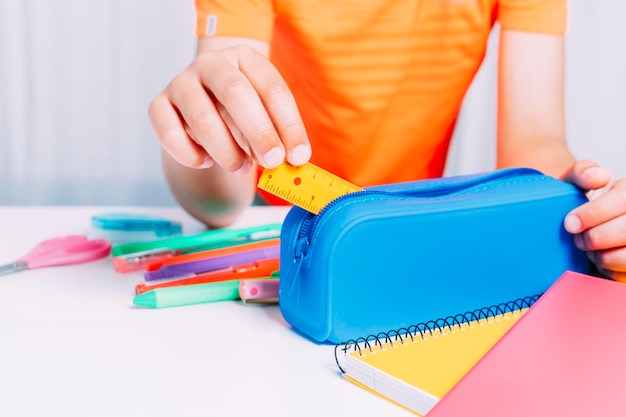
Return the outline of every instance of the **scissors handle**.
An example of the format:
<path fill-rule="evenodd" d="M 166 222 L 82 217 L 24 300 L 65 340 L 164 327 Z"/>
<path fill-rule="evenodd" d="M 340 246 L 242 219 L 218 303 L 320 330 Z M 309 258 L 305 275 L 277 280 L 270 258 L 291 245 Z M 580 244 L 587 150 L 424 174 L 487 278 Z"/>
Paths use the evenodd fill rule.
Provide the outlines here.
<path fill-rule="evenodd" d="M 9 274 L 17 272 L 24 270 L 28 268 L 28 266 L 26 262 L 18 261 L 4 265 L 0 266 L 0 276 Z"/>
<path fill-rule="evenodd" d="M 86 262 L 102 258 L 109 255 L 111 248 L 111 243 L 106 239 L 89 239 L 85 236 L 81 235 L 71 235 L 63 237 L 53 238 L 42 242 L 38 245 L 25 256 L 17 261 L 22 261 L 27 263 L 27 268 L 32 269 L 44 267 L 66 265 Z"/>
<path fill-rule="evenodd" d="M 86 262 L 102 258 L 108 256 L 111 250 L 111 242 L 106 239 L 89 239 L 85 236 L 81 235 L 72 235 L 63 237 L 49 239 L 41 242 L 36 246 L 27 254 L 11 263 L 0 266 L 0 275 L 8 274 L 28 269 L 32 269 L 51 266 L 66 265 Z"/>

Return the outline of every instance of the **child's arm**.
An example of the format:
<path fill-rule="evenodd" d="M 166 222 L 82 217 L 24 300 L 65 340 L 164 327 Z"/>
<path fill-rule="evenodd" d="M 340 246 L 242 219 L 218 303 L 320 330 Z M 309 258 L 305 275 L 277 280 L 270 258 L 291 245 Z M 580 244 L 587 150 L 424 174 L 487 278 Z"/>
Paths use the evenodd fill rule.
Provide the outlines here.
<path fill-rule="evenodd" d="M 589 161 L 576 161 L 567 146 L 565 133 L 564 100 L 564 42 L 561 36 L 542 35 L 502 30 L 500 40 L 498 118 L 498 166 L 529 166 L 577 185 L 588 192 L 591 201 L 572 211 L 565 219 L 565 227 L 574 237 L 577 247 L 587 251 L 590 260 L 595 263 L 600 272 L 612 278 L 626 281 L 626 179 L 617 180 L 609 186 L 610 173 Z"/>
<path fill-rule="evenodd" d="M 174 78 L 164 91 L 151 102 L 149 113 L 152 125 L 162 145 L 164 171 L 173 193 L 179 202 L 189 213 L 210 226 L 219 227 L 228 225 L 240 211 L 252 202 L 256 188 L 256 164 L 266 167 L 276 167 L 286 158 L 298 166 L 310 158 L 310 148 L 307 136 L 293 97 L 281 76 L 267 58 L 270 46 L 264 41 L 236 38 L 204 38 L 199 40 L 197 57 L 192 64 Z"/>
<path fill-rule="evenodd" d="M 530 166 L 550 175 L 559 176 L 571 166 L 575 160 L 566 143 L 564 105 L 564 41 L 562 36 L 528 33 L 501 29 L 498 71 L 498 123 L 497 162 L 499 167 L 522 166 Z"/>

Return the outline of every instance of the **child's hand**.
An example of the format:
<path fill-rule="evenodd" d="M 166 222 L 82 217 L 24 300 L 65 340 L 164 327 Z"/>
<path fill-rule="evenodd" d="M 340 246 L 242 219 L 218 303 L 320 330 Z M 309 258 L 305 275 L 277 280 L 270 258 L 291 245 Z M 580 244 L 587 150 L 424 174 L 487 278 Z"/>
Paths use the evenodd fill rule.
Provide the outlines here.
<path fill-rule="evenodd" d="M 587 191 L 590 201 L 571 211 L 566 217 L 564 223 L 566 230 L 574 235 L 574 240 L 577 247 L 587 252 L 589 259 L 595 263 L 599 271 L 611 278 L 622 281 L 626 281 L 626 178 L 610 182 L 610 172 L 589 161 L 578 161 L 564 174 L 562 179 L 578 186 Z"/>
<path fill-rule="evenodd" d="M 163 148 L 181 165 L 194 168 L 207 168 L 215 164 L 232 173 L 246 174 L 255 162 L 267 168 L 278 166 L 285 158 L 296 166 L 309 161 L 311 150 L 303 123 L 290 90 L 276 69 L 267 58 L 253 48 L 241 45 L 219 50 L 199 53 L 191 65 L 175 77 L 163 92 L 152 101 L 149 110 L 150 120 Z"/>

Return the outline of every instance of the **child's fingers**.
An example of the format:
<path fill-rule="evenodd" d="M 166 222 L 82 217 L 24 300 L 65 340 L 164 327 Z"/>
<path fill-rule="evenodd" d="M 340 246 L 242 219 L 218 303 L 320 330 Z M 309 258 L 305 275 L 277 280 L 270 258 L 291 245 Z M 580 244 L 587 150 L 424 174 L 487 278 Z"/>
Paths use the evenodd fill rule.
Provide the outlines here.
<path fill-rule="evenodd" d="M 605 186 L 610 182 L 611 176 L 610 171 L 600 167 L 594 161 L 582 160 L 572 165 L 572 167 L 561 176 L 562 180 L 569 182 L 577 186 L 586 191 L 598 189 Z"/>
<path fill-rule="evenodd" d="M 257 157 L 259 164 L 265 167 L 275 167 L 284 161 L 285 151 L 278 134 L 268 113 L 261 99 L 251 82 L 239 69 L 237 65 L 220 55 L 213 54 L 209 57 L 198 62 L 200 79 L 203 85 L 226 110 L 239 130 L 249 143 L 253 153 Z"/>
<path fill-rule="evenodd" d="M 263 167 L 274 167 L 282 163 L 285 158 L 297 165 L 305 163 L 310 157 L 310 147 L 307 135 L 295 101 L 286 83 L 271 62 L 252 48 L 238 47 L 227 50 L 218 57 L 210 57 L 201 66 L 200 75 L 203 85 L 213 93 L 218 101 L 225 109 L 248 143 L 252 154 Z"/>
<path fill-rule="evenodd" d="M 240 68 L 253 85 L 270 117 L 283 145 L 286 150 L 287 161 L 295 165 L 305 164 L 311 156 L 311 149 L 305 127 L 294 98 L 288 86 L 278 71 L 268 60 L 256 54 L 242 54 L 239 58 Z"/>
<path fill-rule="evenodd" d="M 620 179 L 610 186 L 607 191 L 600 194 L 592 200 L 573 210 L 565 217 L 564 225 L 568 232 L 576 234 L 597 226 L 616 218 L 626 217 L 626 179 Z M 622 225 L 621 231 L 625 230 L 626 225 Z M 622 233 L 626 238 L 626 234 Z"/>
<path fill-rule="evenodd" d="M 187 133 L 183 122 L 180 118 L 176 110 L 165 94 L 161 94 L 154 99 L 149 107 L 149 117 L 153 128 L 163 148 L 178 162 L 182 165 L 193 168 L 206 168 L 212 165 L 213 161 L 207 154 L 202 147 L 195 142 Z"/>
<path fill-rule="evenodd" d="M 192 137 L 218 165 L 231 172 L 247 171 L 251 164 L 250 159 L 235 141 L 227 124 L 220 113 L 211 94 L 204 89 L 197 77 L 184 73 L 172 81 L 172 85 L 168 89 L 173 105 L 177 108 L 179 113 L 189 127 Z"/>

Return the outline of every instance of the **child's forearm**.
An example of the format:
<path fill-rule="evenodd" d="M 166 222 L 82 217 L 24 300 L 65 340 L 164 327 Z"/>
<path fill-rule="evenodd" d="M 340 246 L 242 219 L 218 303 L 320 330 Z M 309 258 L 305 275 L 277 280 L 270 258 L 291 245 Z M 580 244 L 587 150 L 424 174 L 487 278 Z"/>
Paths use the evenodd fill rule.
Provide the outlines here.
<path fill-rule="evenodd" d="M 515 143 L 500 141 L 500 145 L 497 154 L 497 168 L 516 167 L 528 167 L 536 169 L 547 175 L 557 177 L 561 177 L 574 163 L 576 160 L 563 141 L 555 140 L 544 140 L 532 138 L 528 138 L 522 143 Z"/>
<path fill-rule="evenodd" d="M 167 152 L 162 152 L 162 158 L 164 173 L 173 194 L 181 206 L 194 217 L 208 226 L 213 228 L 226 227 L 247 207 L 251 205 L 256 191 L 256 168 L 252 169 L 245 175 L 236 175 L 226 171 L 218 165 L 205 169 L 196 169 L 185 167 L 174 160 Z"/>

